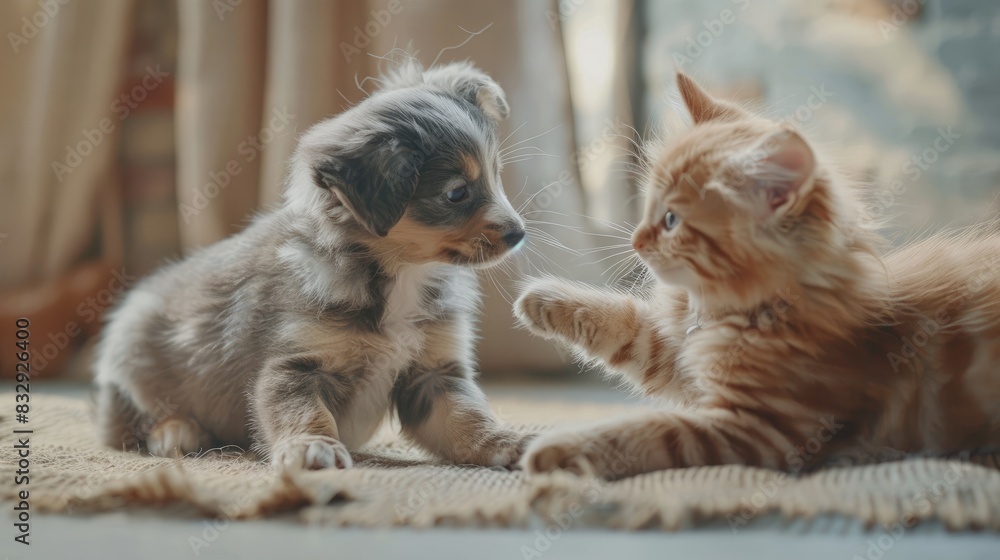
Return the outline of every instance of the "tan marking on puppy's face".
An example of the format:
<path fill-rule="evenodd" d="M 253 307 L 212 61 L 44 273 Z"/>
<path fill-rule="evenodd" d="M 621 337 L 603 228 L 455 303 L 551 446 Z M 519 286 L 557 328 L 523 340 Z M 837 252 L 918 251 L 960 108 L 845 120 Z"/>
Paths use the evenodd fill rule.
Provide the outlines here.
<path fill-rule="evenodd" d="M 443 262 L 452 264 L 471 265 L 488 264 L 504 256 L 509 250 L 502 238 L 504 227 L 487 219 L 485 208 L 478 211 L 462 225 L 456 228 L 441 228 L 428 225 L 414 219 L 406 213 L 396 226 L 379 243 L 379 250 L 396 251 L 402 259 L 412 262 Z"/>
<path fill-rule="evenodd" d="M 432 159 L 422 168 L 417 191 L 408 202 L 401 218 L 381 239 L 372 241 L 371 245 L 377 252 L 402 262 L 412 263 L 439 262 L 477 267 L 494 264 L 518 246 L 524 235 L 523 221 L 507 199 L 499 175 L 499 162 L 477 157 L 475 150 L 457 150 L 455 154 Z"/>
<path fill-rule="evenodd" d="M 462 169 L 464 175 L 471 183 L 479 180 L 481 173 L 481 166 L 477 159 L 473 156 L 464 152 L 461 156 Z"/>

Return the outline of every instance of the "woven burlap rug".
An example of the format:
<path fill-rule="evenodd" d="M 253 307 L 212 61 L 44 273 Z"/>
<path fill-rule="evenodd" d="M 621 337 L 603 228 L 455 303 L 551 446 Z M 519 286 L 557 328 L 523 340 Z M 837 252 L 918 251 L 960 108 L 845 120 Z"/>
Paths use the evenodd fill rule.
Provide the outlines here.
<path fill-rule="evenodd" d="M 19 490 L 29 489 L 31 511 L 86 513 L 134 507 L 161 508 L 165 515 L 200 515 L 228 520 L 292 514 L 303 522 L 352 526 L 469 526 L 522 527 L 551 523 L 560 527 L 660 528 L 674 530 L 708 522 L 725 523 L 737 530 L 760 516 L 777 513 L 790 518 L 838 513 L 874 525 L 908 527 L 925 519 L 940 519 L 948 528 L 1000 530 L 1000 463 L 997 456 L 983 455 L 957 459 L 918 458 L 861 466 L 828 468 L 799 475 L 735 466 L 670 470 L 610 483 L 563 474 L 527 477 L 520 471 L 441 465 L 396 437 L 387 423 L 366 451 L 355 456 L 356 468 L 281 475 L 239 450 L 223 450 L 175 461 L 106 449 L 96 443 L 91 406 L 86 400 L 33 394 L 27 426 L 5 414 L 0 420 L 4 477 L 0 477 L 0 500 L 13 500 Z M 495 399 L 492 404 L 504 420 L 517 425 L 557 424 L 609 417 L 636 407 Z M 12 430 L 30 428 L 30 485 L 16 486 L 12 475 L 18 460 L 11 442 Z M 0 402 L 15 403 L 13 394 L 0 396 Z"/>

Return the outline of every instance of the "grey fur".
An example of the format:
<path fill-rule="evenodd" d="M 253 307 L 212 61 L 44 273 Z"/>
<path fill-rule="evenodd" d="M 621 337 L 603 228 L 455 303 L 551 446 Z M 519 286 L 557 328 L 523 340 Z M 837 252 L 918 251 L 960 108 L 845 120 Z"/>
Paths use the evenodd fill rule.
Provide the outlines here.
<path fill-rule="evenodd" d="M 430 414 L 433 403 L 443 393 L 461 391 L 460 380 L 465 378 L 465 371 L 461 364 L 452 362 L 429 368 L 414 364 L 399 376 L 393 389 L 392 397 L 400 422 L 405 427 L 421 425 Z"/>
<path fill-rule="evenodd" d="M 142 446 L 149 431 L 130 428 L 176 418 L 192 421 L 219 445 L 257 446 L 279 466 L 324 467 L 349 464 L 349 457 L 339 455 L 342 441 L 350 450 L 364 444 L 395 402 L 406 434 L 448 460 L 485 464 L 515 463 L 524 440 L 498 426 L 473 379 L 472 323 L 479 296 L 473 266 L 491 265 L 510 251 L 500 239 L 523 231 L 523 224 L 503 194 L 499 179 L 498 119 L 508 112 L 502 91 L 489 77 L 465 63 L 423 71 L 409 64 L 388 77 L 386 88 L 342 114 L 316 125 L 303 136 L 292 163 L 283 206 L 254 220 L 244 231 L 166 267 L 139 283 L 113 314 L 103 334 L 96 363 L 105 444 L 120 447 Z M 460 184 L 469 191 L 466 200 L 453 204 L 443 195 Z M 157 406 L 165 397 L 173 404 L 166 410 Z"/>

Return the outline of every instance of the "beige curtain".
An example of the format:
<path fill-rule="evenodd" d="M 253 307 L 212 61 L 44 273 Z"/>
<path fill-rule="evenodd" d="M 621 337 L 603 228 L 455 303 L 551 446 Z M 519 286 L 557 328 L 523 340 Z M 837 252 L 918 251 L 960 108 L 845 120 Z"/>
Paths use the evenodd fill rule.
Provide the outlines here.
<path fill-rule="evenodd" d="M 195 0 L 182 0 L 179 4 L 179 42 L 176 115 L 178 196 L 182 247 L 189 249 L 212 243 L 240 229 L 252 213 L 279 201 L 286 163 L 295 146 L 297 135 L 314 122 L 339 111 L 346 104 L 336 91 L 352 91 L 354 74 L 364 70 L 365 57 L 357 56 L 350 62 L 340 55 L 337 41 L 348 33 L 348 22 L 364 26 L 365 3 L 322 0 L 300 0 L 284 1 L 246 0 L 235 6 Z"/>
<path fill-rule="evenodd" d="M 587 201 L 588 229 L 600 231 L 607 235 L 615 231 L 607 223 L 620 224 L 632 223 L 640 213 L 641 205 L 637 184 L 638 172 L 637 143 L 639 139 L 634 126 L 633 95 L 639 97 L 640 83 L 635 81 L 637 40 L 635 32 L 635 7 L 633 1 L 615 0 L 593 0 L 576 4 L 563 14 L 566 56 L 569 68 L 571 96 L 578 144 L 572 161 L 579 170 L 583 193 Z"/>
<path fill-rule="evenodd" d="M 0 49 L 0 66 L 4 75 L 0 83 L 0 270 L 0 287 L 11 288 L 39 282 L 62 274 L 92 246 L 101 216 L 99 202 L 104 194 L 114 190 L 117 179 L 114 165 L 120 120 L 114 110 L 131 31 L 131 2 L 124 0 L 98 0 L 90 2 L 40 2 L 24 0 L 0 3 L 0 15 L 6 42 Z"/>
<path fill-rule="evenodd" d="M 516 206 L 543 190 L 524 208 L 539 223 L 534 226 L 577 249 L 592 247 L 594 242 L 573 232 L 595 226 L 582 216 L 595 200 L 602 207 L 621 207 L 618 194 L 602 199 L 620 177 L 609 161 L 614 149 L 597 154 L 604 171 L 592 172 L 588 188 L 581 187 L 579 143 L 592 152 L 594 139 L 610 132 L 588 124 L 592 118 L 631 125 L 621 65 L 631 2 L 597 2 L 621 23 L 612 33 L 613 51 L 603 83 L 588 86 L 607 90 L 604 99 L 587 101 L 589 108 L 604 107 L 587 113 L 574 112 L 569 89 L 580 69 L 568 68 L 562 28 L 575 14 L 560 14 L 555 1 L 515 0 L 500 2 L 459 0 L 415 1 L 244 0 L 240 2 L 181 0 L 176 5 L 178 26 L 174 118 L 179 248 L 184 252 L 216 241 L 240 229 L 252 214 L 279 201 L 286 164 L 299 134 L 316 121 L 339 112 L 374 89 L 382 56 L 399 47 L 414 53 L 423 64 L 469 59 L 490 73 L 506 89 L 513 112 L 503 129 L 524 155 L 505 169 L 504 183 Z M 73 171 L 57 181 L 49 162 L 63 158 L 67 143 L 76 142 L 82 130 L 95 127 L 116 95 L 131 28 L 129 1 L 69 2 L 18 54 L 4 53 L 4 66 L 15 78 L 2 83 L 4 131 L 0 167 L 4 186 L 0 250 L 3 285 L 9 288 L 63 274 L 83 258 L 98 229 L 97 217 L 117 211 L 101 198 L 101 188 L 114 192 L 116 135 L 111 134 Z M 515 294 L 510 279 L 498 272 L 482 282 L 487 292 L 478 354 L 484 371 L 566 369 L 571 363 L 551 346 L 513 328 L 508 297 Z M 520 275 L 545 270 L 586 280 L 598 278 L 597 267 L 584 258 L 539 242 L 516 262 Z M 5 22 L 15 22 L 38 7 L 36 2 L 0 3 Z M 627 127 L 612 130 L 611 145 L 626 146 Z M 121 254 L 113 235 L 107 233 L 103 251 Z M 616 220 L 626 211 L 603 211 L 601 217 Z"/>

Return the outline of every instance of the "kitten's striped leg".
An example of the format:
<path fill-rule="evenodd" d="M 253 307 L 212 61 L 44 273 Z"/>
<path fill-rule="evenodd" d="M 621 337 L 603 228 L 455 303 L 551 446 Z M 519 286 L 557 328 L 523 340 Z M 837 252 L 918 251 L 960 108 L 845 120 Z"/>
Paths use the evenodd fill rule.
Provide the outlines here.
<path fill-rule="evenodd" d="M 636 298 L 610 291 L 604 291 L 554 279 L 536 280 L 529 285 L 515 304 L 515 311 L 521 323 L 540 336 L 568 343 L 581 350 L 587 358 L 599 360 L 611 370 L 623 376 L 649 393 L 672 392 L 679 393 L 685 389 L 674 383 L 675 361 L 679 347 L 676 341 L 658 330 L 656 321 L 650 320 L 645 304 Z"/>
<path fill-rule="evenodd" d="M 562 470 L 614 479 L 663 469 L 726 464 L 741 464 L 771 468 L 797 470 L 805 463 L 815 461 L 832 451 L 829 444 L 840 426 L 832 419 L 820 418 L 807 420 L 783 419 L 770 419 L 745 411 L 737 412 L 727 409 L 707 409 L 696 411 L 679 411 L 648 413 L 636 417 L 617 419 L 585 429 L 544 434 L 529 446 L 523 464 L 528 471 L 536 473 Z"/>

